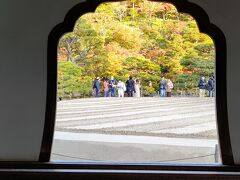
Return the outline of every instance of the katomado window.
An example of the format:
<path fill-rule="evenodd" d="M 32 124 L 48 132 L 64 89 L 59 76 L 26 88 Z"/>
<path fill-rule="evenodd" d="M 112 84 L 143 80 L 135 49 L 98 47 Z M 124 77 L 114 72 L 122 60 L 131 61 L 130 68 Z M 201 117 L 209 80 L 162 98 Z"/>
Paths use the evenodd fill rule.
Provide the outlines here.
<path fill-rule="evenodd" d="M 214 163 L 219 162 L 218 137 L 216 129 L 216 98 L 215 62 L 217 62 L 214 41 L 206 34 L 199 32 L 198 24 L 192 16 L 178 12 L 174 5 L 169 3 L 144 1 L 128 1 L 100 4 L 93 13 L 85 13 L 76 21 L 73 31 L 65 34 L 59 38 L 57 59 L 58 63 L 57 110 L 55 132 L 51 160 L 82 161 L 163 162 L 186 163 Z"/>

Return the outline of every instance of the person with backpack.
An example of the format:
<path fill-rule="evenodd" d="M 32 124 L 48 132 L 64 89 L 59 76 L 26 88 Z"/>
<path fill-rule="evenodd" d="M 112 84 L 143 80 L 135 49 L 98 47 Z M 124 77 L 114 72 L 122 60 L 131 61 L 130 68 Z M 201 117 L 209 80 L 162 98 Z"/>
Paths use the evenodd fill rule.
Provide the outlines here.
<path fill-rule="evenodd" d="M 99 79 L 101 78 L 97 77 L 94 82 L 93 87 L 93 88 L 95 91 L 96 92 L 95 97 L 99 97 L 100 91 L 100 84 Z"/>
<path fill-rule="evenodd" d="M 214 76 L 213 76 L 209 78 L 207 86 L 208 93 L 208 97 L 214 97 L 214 91 L 215 87 L 214 89 L 215 85 L 215 81 Z"/>
<path fill-rule="evenodd" d="M 133 97 L 133 93 L 135 93 L 135 83 L 133 79 L 132 80 L 132 76 L 129 76 L 129 78 L 126 82 L 126 86 L 128 86 L 126 88 L 128 96 L 129 97 Z"/>
<path fill-rule="evenodd" d="M 205 97 L 206 82 L 205 78 L 206 77 L 202 76 L 199 81 L 198 85 L 199 89 L 199 97 Z"/>
<path fill-rule="evenodd" d="M 116 96 L 116 92 L 117 82 L 112 75 L 111 78 L 108 82 L 109 86 L 109 96 L 111 97 L 115 97 Z"/>

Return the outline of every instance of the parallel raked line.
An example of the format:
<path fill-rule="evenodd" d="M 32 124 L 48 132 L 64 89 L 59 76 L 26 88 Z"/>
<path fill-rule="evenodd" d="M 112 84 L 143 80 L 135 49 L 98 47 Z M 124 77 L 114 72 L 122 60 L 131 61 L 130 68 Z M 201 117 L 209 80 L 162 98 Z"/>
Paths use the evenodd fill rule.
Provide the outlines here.
<path fill-rule="evenodd" d="M 66 116 L 70 115 L 69 116 L 77 114 L 81 116 L 81 114 L 87 115 L 91 113 L 91 114 L 96 113 L 114 113 L 114 111 L 117 112 L 125 110 L 133 110 L 140 111 L 145 109 L 160 108 L 165 108 L 169 107 L 171 108 L 175 107 L 179 107 L 180 105 L 185 107 L 188 108 L 189 106 L 198 105 L 200 106 L 203 105 L 207 106 L 209 104 L 205 104 L 201 102 L 192 102 L 190 105 L 189 102 L 184 102 L 178 103 L 174 102 L 170 102 L 168 103 L 163 103 L 145 104 L 144 103 L 138 104 L 134 103 L 136 104 L 129 106 L 124 105 L 126 104 L 121 104 L 121 106 L 117 107 L 114 106 L 114 103 L 107 105 L 110 107 L 103 106 L 105 107 L 100 107 L 96 106 L 91 108 L 82 108 L 77 109 L 69 107 L 63 111 L 63 110 L 58 108 L 57 110 L 57 114 L 59 118 L 65 115 Z"/>
<path fill-rule="evenodd" d="M 157 98 L 153 100 L 148 98 L 140 98 L 136 99 L 126 98 L 122 98 L 122 100 L 119 98 L 111 98 L 111 99 L 104 100 L 106 99 L 96 99 L 96 102 L 86 103 L 88 102 L 83 102 L 67 103 L 67 101 L 58 102 L 58 109 L 65 109 L 70 107 L 74 108 L 75 107 L 81 107 L 81 106 L 86 108 L 93 107 L 100 107 L 112 105 L 116 106 L 120 105 L 121 106 L 122 104 L 129 105 L 146 103 L 149 104 L 159 103 L 163 103 L 163 104 L 172 102 L 174 103 L 189 102 L 190 99 L 191 99 L 192 104 L 194 102 L 200 102 L 205 103 L 209 102 L 213 102 L 215 101 L 211 98 L 212 99 L 204 98 L 197 98 L 199 99 L 193 98 L 187 99 L 183 98 L 184 99 L 174 98 Z M 127 101 L 123 99 L 128 99 L 128 101 Z"/>
<path fill-rule="evenodd" d="M 71 118 L 57 119 L 57 124 L 61 125 L 66 123 L 70 123 L 75 125 L 80 123 L 81 124 L 95 124 L 109 122 L 113 122 L 125 120 L 131 120 L 149 118 L 153 117 L 160 118 L 165 116 L 176 115 L 177 115 L 180 119 L 181 115 L 188 114 L 200 114 L 198 110 L 202 110 L 203 112 L 207 112 L 211 114 L 215 114 L 215 110 L 210 107 L 205 111 L 204 111 L 206 107 L 205 106 L 199 109 L 195 108 L 190 111 L 188 110 L 190 109 L 185 109 L 182 107 L 177 108 L 179 109 L 174 109 L 174 111 L 168 111 L 161 109 L 155 109 L 146 111 L 136 112 L 129 112 L 121 114 L 121 111 L 117 114 L 98 115 L 94 116 L 89 116 L 83 117 L 85 116 Z"/>
<path fill-rule="evenodd" d="M 150 101 L 160 101 L 158 100 L 165 101 L 170 101 L 168 100 L 175 101 L 183 101 L 187 100 L 194 101 L 192 100 L 204 101 L 208 101 L 211 99 L 213 100 L 215 98 L 210 98 L 206 97 L 205 98 L 193 97 L 187 98 L 189 97 L 173 97 L 169 98 L 165 97 L 152 97 L 134 98 L 135 97 L 131 98 L 127 97 L 123 98 L 114 97 L 110 98 L 86 98 L 82 99 L 68 100 L 59 101 L 58 104 L 63 104 L 67 105 L 80 103 L 87 104 L 92 104 L 103 103 L 111 101 L 118 102 L 116 101 L 125 102 L 133 102 Z"/>
<path fill-rule="evenodd" d="M 126 98 L 122 99 L 116 98 L 101 98 L 97 99 L 77 100 L 63 101 L 58 104 L 56 129 L 73 130 L 85 130 L 94 131 L 103 129 L 105 131 L 119 131 L 146 132 L 160 134 L 169 133 L 178 134 L 182 132 L 182 134 L 200 133 L 206 131 L 211 131 L 216 129 L 215 124 L 215 110 L 214 99 L 206 98 L 150 98 Z"/>
<path fill-rule="evenodd" d="M 142 103 L 138 102 L 132 103 L 130 105 L 125 103 L 117 104 L 117 106 L 115 102 L 110 102 L 107 104 L 103 104 L 99 106 L 95 105 L 90 107 L 83 104 L 84 105 L 79 105 L 76 107 L 68 106 L 70 107 L 64 107 L 64 109 L 57 106 L 57 115 L 71 114 L 71 112 L 74 113 L 78 112 L 79 113 L 83 112 L 85 115 L 89 112 L 99 112 L 97 111 L 104 112 L 110 112 L 113 110 L 135 109 L 144 108 L 148 108 L 148 109 L 152 107 L 165 107 L 178 106 L 195 105 L 204 105 L 213 104 L 213 101 L 202 102 L 200 101 L 190 101 L 192 102 L 187 101 L 173 102 L 174 101 L 163 102 L 161 101 L 152 103 L 151 101 L 150 103 L 146 101 L 147 102 Z"/>
<path fill-rule="evenodd" d="M 193 117 L 195 116 L 188 117 L 190 118 L 185 117 L 174 119 L 172 119 L 168 121 L 155 122 L 143 124 L 137 124 L 125 127 L 114 127 L 104 128 L 105 130 L 114 131 L 127 131 L 142 132 L 146 132 L 170 129 L 171 128 L 183 128 L 189 126 L 193 126 L 202 124 L 210 122 L 214 122 L 212 123 L 216 124 L 215 118 L 215 114 L 209 115 L 210 114 L 206 114 L 198 117 L 197 116 Z"/>

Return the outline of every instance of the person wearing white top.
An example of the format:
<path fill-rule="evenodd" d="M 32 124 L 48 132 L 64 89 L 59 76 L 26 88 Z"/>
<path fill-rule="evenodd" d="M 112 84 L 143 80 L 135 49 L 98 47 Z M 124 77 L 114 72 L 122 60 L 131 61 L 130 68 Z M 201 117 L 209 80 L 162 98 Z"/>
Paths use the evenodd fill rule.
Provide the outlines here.
<path fill-rule="evenodd" d="M 135 84 L 135 91 L 134 96 L 136 97 L 140 97 L 141 96 L 140 89 L 141 85 L 140 84 L 140 80 L 138 79 L 136 79 Z"/>
<path fill-rule="evenodd" d="M 126 91 L 126 87 L 124 83 L 121 81 L 119 81 L 117 85 L 118 91 L 118 97 L 124 97 L 124 92 Z"/>

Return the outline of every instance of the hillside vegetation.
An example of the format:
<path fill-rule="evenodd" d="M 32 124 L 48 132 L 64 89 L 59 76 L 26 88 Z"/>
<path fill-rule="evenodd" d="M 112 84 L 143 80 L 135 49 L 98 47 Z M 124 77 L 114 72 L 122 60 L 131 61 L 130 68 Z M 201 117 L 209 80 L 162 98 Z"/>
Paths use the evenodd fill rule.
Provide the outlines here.
<path fill-rule="evenodd" d="M 215 62 L 215 51 L 212 39 L 206 35 L 199 32 L 196 22 L 190 15 L 178 13 L 173 5 L 166 3 L 152 2 L 144 0 L 128 0 L 128 1 L 112 3 L 105 3 L 99 6 L 94 13 L 88 13 L 79 18 L 75 25 L 73 32 L 65 34 L 59 41 L 58 60 L 58 97 L 83 97 L 90 96 L 92 91 L 92 80 L 96 77 L 108 77 L 113 76 L 118 80 L 126 81 L 130 74 L 135 78 L 139 78 L 142 84 L 143 95 L 147 96 L 152 95 L 158 91 L 158 82 L 163 75 L 167 78 L 171 78 L 174 83 L 174 91 L 180 90 L 191 92 L 197 85 L 200 76 L 210 77 L 214 72 Z M 148 87 L 149 81 L 153 83 L 153 87 Z"/>

